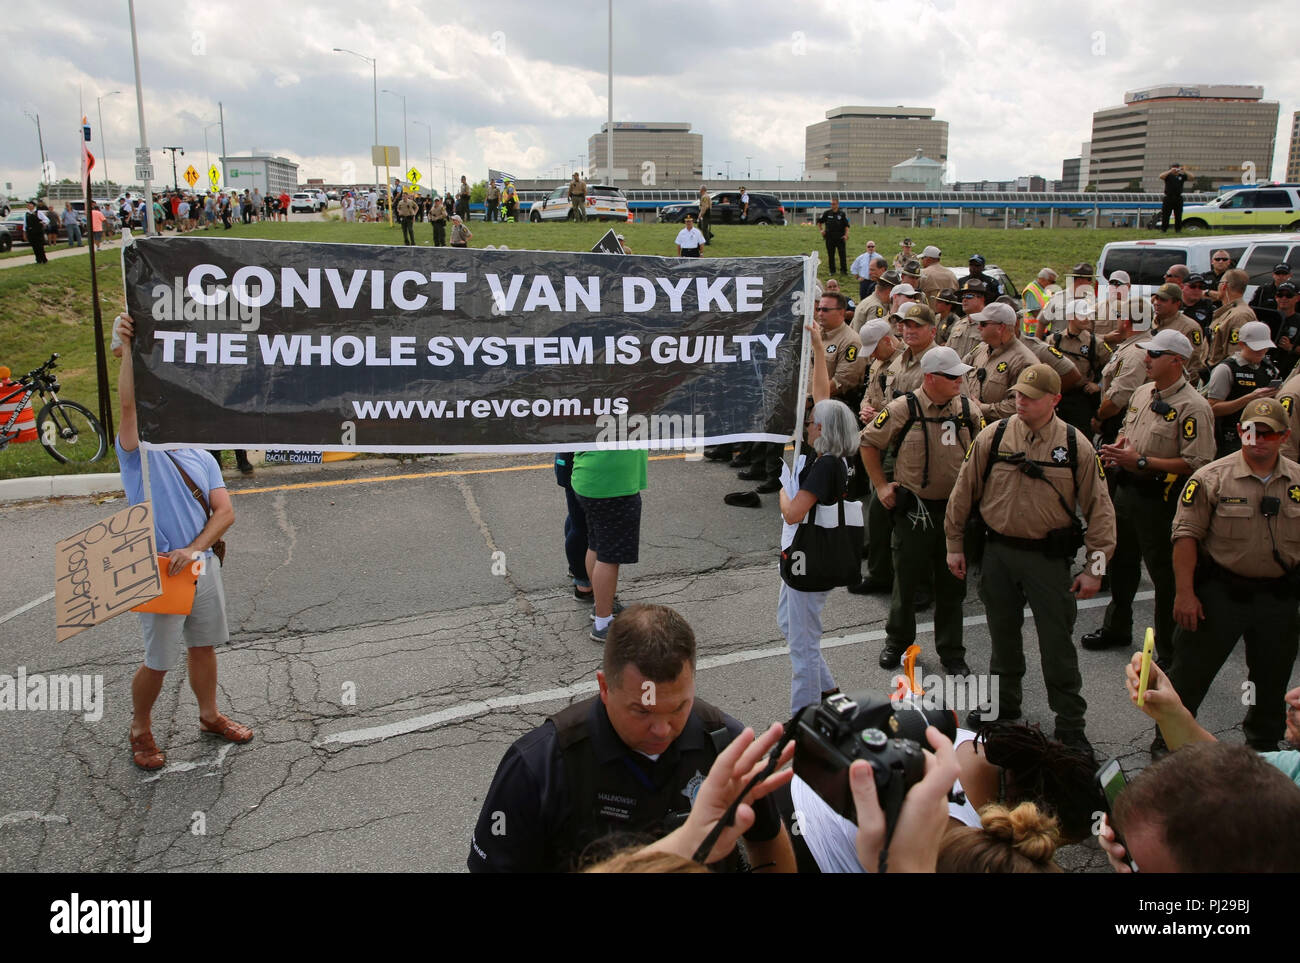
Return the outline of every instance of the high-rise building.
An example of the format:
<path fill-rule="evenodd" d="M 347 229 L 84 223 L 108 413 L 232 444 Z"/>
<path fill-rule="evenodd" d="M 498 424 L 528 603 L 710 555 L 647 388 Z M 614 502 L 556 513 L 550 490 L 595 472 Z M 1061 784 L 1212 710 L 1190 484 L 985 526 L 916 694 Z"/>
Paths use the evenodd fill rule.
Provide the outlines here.
<path fill-rule="evenodd" d="M 1083 188 L 1080 182 L 1082 163 L 1082 157 L 1065 158 L 1062 163 L 1061 183 L 1065 185 L 1062 190 L 1069 191 L 1079 191 Z"/>
<path fill-rule="evenodd" d="M 807 126 L 805 137 L 805 171 L 809 173 L 833 171 L 837 183 L 844 185 L 888 185 L 893 166 L 916 156 L 918 151 L 925 157 L 946 166 L 948 158 L 948 122 L 935 119 L 934 108 L 842 106 L 826 111 L 826 120 Z"/>
<path fill-rule="evenodd" d="M 1263 101 L 1263 87 L 1239 85 L 1166 85 L 1125 92 L 1123 105 L 1094 112 L 1088 182 L 1095 183 L 1098 191 L 1123 191 L 1135 183 L 1141 191 L 1158 192 L 1163 188 L 1158 175 L 1179 162 L 1193 179 L 1207 178 L 1211 185 L 1270 179 L 1279 111 L 1277 101 Z"/>
<path fill-rule="evenodd" d="M 1291 136 L 1286 168 L 1286 180 L 1291 183 L 1300 182 L 1300 111 L 1296 111 L 1293 115 Z"/>
<path fill-rule="evenodd" d="M 588 149 L 587 180 L 597 183 L 614 183 L 626 187 L 655 187 L 698 188 L 703 177 L 703 134 L 691 133 L 691 123 L 614 122 L 614 151 L 612 180 L 607 169 L 607 151 L 608 123 L 601 124 L 601 132 L 589 137 Z"/>

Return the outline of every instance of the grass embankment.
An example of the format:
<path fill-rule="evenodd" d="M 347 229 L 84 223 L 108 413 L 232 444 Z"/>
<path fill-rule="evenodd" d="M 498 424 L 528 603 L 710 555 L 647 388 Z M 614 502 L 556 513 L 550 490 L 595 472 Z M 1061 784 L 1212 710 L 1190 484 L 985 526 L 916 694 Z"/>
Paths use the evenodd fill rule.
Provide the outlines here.
<path fill-rule="evenodd" d="M 62 396 L 98 410 L 88 257 L 76 257 L 0 270 L 0 363 L 20 373 L 30 370 L 58 351 Z M 1105 242 L 1151 235 L 1148 231 L 1068 229 L 1042 230 L 880 228 L 853 226 L 848 247 L 850 261 L 864 250 L 867 239 L 875 240 L 879 252 L 892 259 L 903 236 L 912 236 L 916 253 L 931 243 L 944 251 L 944 264 L 961 265 L 976 252 L 1006 271 L 1023 287 L 1044 265 L 1063 272 L 1082 259 L 1095 262 Z M 650 223 L 514 224 L 472 222 L 472 247 L 587 251 L 608 228 L 615 227 L 636 254 L 672 256 L 679 225 Z M 195 233 L 216 238 L 235 237 L 342 243 L 401 244 L 401 227 L 384 222 L 363 224 L 323 218 L 319 221 L 271 222 Z M 816 251 L 823 255 L 819 276 L 827 279 L 823 242 L 815 227 L 793 225 L 785 227 L 720 227 L 706 253 L 707 257 L 796 255 Z M 0 454 L 0 478 L 118 470 L 113 451 L 92 466 L 76 467 L 57 464 L 38 443 L 11 445 Z M 106 335 L 123 302 L 119 248 L 100 252 L 97 259 L 99 294 Z M 432 247 L 432 230 L 428 223 L 416 223 L 417 246 Z M 116 360 L 109 358 L 111 390 L 116 405 Z M 847 292 L 856 297 L 856 284 L 849 280 Z"/>

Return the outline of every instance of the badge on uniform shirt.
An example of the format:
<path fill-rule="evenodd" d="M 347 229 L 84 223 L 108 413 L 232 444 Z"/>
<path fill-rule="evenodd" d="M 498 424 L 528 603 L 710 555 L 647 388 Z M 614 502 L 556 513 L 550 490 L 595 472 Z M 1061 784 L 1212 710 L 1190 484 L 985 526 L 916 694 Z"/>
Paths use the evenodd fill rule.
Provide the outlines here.
<path fill-rule="evenodd" d="M 837 350 L 837 345 L 833 343 L 826 345 L 825 349 L 827 354 L 834 354 Z"/>
<path fill-rule="evenodd" d="M 851 363 L 851 362 L 855 361 L 858 354 L 858 347 L 855 345 L 850 345 L 847 349 L 844 356 L 846 361 Z"/>
<path fill-rule="evenodd" d="M 1196 492 L 1199 486 L 1199 482 L 1195 480 L 1189 480 L 1182 493 L 1181 500 L 1185 504 L 1191 504 L 1194 498 Z"/>
<path fill-rule="evenodd" d="M 887 421 L 889 416 L 889 412 L 887 408 L 883 408 L 877 415 L 873 422 L 873 426 L 878 429 L 883 427 Z"/>
<path fill-rule="evenodd" d="M 1288 490 L 1288 495 L 1291 500 L 1300 504 L 1300 485 L 1290 486 Z"/>
<path fill-rule="evenodd" d="M 1087 357 L 1090 353 L 1090 346 L 1087 344 L 1080 344 L 1079 352 L 1082 356 Z"/>
<path fill-rule="evenodd" d="M 996 367 L 996 371 L 1000 373 L 1007 371 L 1008 367 L 1008 363 L 1004 361 L 999 363 Z"/>
<path fill-rule="evenodd" d="M 687 798 L 693 808 L 696 797 L 704 781 L 704 777 L 698 769 L 694 775 L 683 788 L 680 793 Z"/>
<path fill-rule="evenodd" d="M 1168 422 L 1174 422 L 1177 418 L 1177 411 L 1172 408 L 1164 414 L 1164 419 Z"/>
<path fill-rule="evenodd" d="M 1188 416 L 1184 421 L 1182 427 L 1182 433 L 1185 439 L 1191 440 L 1197 438 L 1197 424 L 1195 416 Z"/>
<path fill-rule="evenodd" d="M 1052 450 L 1051 454 L 1052 460 L 1058 464 L 1064 464 L 1068 458 L 1068 453 L 1066 448 L 1062 446 Z"/>

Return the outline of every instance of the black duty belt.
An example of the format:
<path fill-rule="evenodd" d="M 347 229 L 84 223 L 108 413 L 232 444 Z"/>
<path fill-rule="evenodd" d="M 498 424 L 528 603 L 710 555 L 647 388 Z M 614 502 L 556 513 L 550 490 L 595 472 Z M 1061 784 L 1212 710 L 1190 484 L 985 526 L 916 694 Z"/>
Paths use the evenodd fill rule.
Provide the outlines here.
<path fill-rule="evenodd" d="M 1264 578 L 1242 576 L 1226 568 L 1208 557 L 1203 556 L 1198 560 L 1196 575 L 1197 581 L 1214 580 L 1226 585 L 1234 594 L 1252 596 L 1262 592 L 1282 597 L 1295 596 L 1297 587 L 1296 578 L 1292 575 Z"/>
<path fill-rule="evenodd" d="M 987 538 L 989 542 L 1002 543 L 1010 546 L 1027 550 L 1047 553 L 1049 546 L 1050 539 L 1033 539 L 1016 537 L 1002 534 L 994 529 L 987 528 Z"/>
<path fill-rule="evenodd" d="M 1117 487 L 1127 487 L 1144 496 L 1165 498 L 1166 490 L 1181 492 L 1184 479 L 1179 478 L 1173 488 L 1169 488 L 1170 484 L 1165 475 L 1153 477 L 1145 475 L 1141 475 L 1122 469 L 1117 473 L 1116 482 Z"/>

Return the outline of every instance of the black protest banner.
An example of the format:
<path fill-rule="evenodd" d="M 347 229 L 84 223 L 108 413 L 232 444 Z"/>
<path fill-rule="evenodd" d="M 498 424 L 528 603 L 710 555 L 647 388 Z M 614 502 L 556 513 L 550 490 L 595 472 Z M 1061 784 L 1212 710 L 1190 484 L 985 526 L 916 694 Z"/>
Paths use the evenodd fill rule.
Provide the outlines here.
<path fill-rule="evenodd" d="M 146 446 L 402 452 L 586 450 L 607 447 L 684 448 L 732 440 L 785 441 L 794 434 L 806 285 L 803 257 L 683 259 L 583 253 L 438 249 L 179 237 L 137 240 L 123 251 L 127 304 L 135 324 L 134 365 L 140 436 Z"/>

